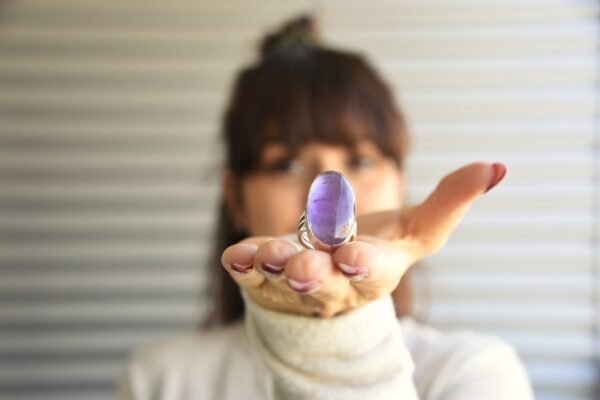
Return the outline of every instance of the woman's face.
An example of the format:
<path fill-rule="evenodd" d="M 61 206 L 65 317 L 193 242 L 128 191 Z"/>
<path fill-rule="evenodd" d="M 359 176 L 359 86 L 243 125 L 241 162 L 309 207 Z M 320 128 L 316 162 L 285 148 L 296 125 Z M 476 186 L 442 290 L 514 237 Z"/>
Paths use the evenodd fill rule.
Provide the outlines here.
<path fill-rule="evenodd" d="M 264 235 L 277 236 L 295 232 L 298 220 L 305 208 L 310 184 L 319 173 L 329 170 L 335 170 L 344 174 L 352 184 L 356 198 L 356 210 L 358 214 L 400 207 L 404 196 L 404 176 L 392 160 L 384 156 L 371 140 L 362 140 L 352 149 L 345 146 L 313 142 L 303 145 L 294 158 L 284 146 L 279 144 L 268 144 L 261 155 L 261 167 L 259 172 L 247 176 L 241 183 L 241 204 L 237 204 L 233 193 L 225 193 L 229 201 L 233 202 L 238 223 L 252 236 Z M 226 191 L 232 192 L 233 185 L 226 185 Z"/>

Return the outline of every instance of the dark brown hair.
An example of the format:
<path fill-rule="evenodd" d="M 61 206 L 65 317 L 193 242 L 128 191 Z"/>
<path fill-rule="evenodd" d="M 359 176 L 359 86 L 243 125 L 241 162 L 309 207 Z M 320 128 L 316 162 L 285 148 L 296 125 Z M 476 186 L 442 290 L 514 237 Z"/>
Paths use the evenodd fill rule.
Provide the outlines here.
<path fill-rule="evenodd" d="M 352 146 L 360 139 L 367 138 L 373 141 L 382 153 L 394 161 L 399 169 L 403 168 L 409 145 L 409 139 L 405 121 L 398 108 L 388 87 L 373 67 L 358 53 L 330 48 L 319 44 L 314 19 L 308 16 L 301 16 L 285 24 L 276 32 L 266 36 L 261 44 L 259 62 L 242 70 L 235 80 L 231 97 L 224 116 L 222 132 L 226 150 L 225 168 L 232 172 L 238 182 L 258 169 L 262 149 L 270 142 L 284 143 L 292 154 L 301 146 L 310 141 Z M 240 319 L 245 311 L 238 287 L 220 264 L 221 255 L 225 248 L 247 237 L 247 233 L 237 228 L 223 199 L 220 204 L 215 244 L 210 273 L 215 279 L 212 286 L 215 308 L 208 324 L 226 324 Z M 400 286 L 404 301 L 395 301 L 398 314 L 410 312 L 410 290 L 405 279 Z"/>

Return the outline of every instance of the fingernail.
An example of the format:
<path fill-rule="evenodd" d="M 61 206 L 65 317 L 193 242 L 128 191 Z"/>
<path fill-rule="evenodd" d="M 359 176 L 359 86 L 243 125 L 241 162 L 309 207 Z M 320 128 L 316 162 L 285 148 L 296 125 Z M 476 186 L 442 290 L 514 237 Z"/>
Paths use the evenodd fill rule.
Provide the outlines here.
<path fill-rule="evenodd" d="M 313 293 L 320 287 L 320 283 L 315 280 L 304 282 L 297 281 L 288 277 L 287 281 L 288 285 L 294 290 L 303 294 L 309 294 Z"/>
<path fill-rule="evenodd" d="M 354 281 L 359 281 L 363 279 L 368 276 L 368 269 L 363 267 L 350 266 L 350 265 L 342 263 L 337 263 L 338 266 L 342 271 L 346 277 Z"/>
<path fill-rule="evenodd" d="M 261 269 L 268 273 L 275 275 L 279 274 L 283 271 L 284 267 L 282 266 L 272 264 L 268 263 L 261 263 Z"/>
<path fill-rule="evenodd" d="M 246 273 L 250 271 L 253 267 L 253 265 L 251 264 L 241 264 L 233 262 L 231 264 L 231 268 L 237 272 L 244 273 Z"/>
<path fill-rule="evenodd" d="M 503 164 L 499 163 L 494 163 L 493 165 L 492 163 L 493 172 L 493 176 L 489 186 L 488 187 L 485 191 L 484 193 L 486 193 L 494 187 L 503 179 L 506 174 L 507 168 Z"/>

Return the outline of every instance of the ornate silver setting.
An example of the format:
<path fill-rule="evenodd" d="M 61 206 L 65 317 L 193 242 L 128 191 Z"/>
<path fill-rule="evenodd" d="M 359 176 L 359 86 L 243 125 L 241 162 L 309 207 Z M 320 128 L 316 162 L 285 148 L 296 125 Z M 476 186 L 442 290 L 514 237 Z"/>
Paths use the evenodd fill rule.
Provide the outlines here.
<path fill-rule="evenodd" d="M 307 249 L 332 251 L 344 244 L 355 240 L 357 235 L 357 227 L 356 218 L 353 218 L 349 233 L 342 242 L 334 245 L 327 244 L 318 239 L 312 232 L 306 216 L 306 211 L 304 211 L 299 220 L 297 227 L 297 237 L 299 242 Z"/>

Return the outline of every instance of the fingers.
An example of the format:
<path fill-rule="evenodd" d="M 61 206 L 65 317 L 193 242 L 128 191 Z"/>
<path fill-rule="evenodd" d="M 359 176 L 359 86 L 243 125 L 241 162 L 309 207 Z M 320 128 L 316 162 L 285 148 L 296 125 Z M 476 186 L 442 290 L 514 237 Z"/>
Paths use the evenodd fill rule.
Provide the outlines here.
<path fill-rule="evenodd" d="M 344 275 L 355 282 L 362 281 L 366 278 L 369 281 L 377 277 L 382 273 L 381 268 L 381 260 L 384 256 L 383 252 L 373 244 L 362 241 L 355 241 L 343 245 L 334 252 L 332 256 L 334 262 Z M 364 240 L 362 236 L 360 240 Z"/>
<path fill-rule="evenodd" d="M 293 255 L 302 249 L 301 246 L 297 245 L 285 240 L 273 239 L 262 244 L 257 250 L 254 259 L 255 263 L 261 272 L 272 279 L 279 277 L 283 272 L 288 261 Z"/>
<path fill-rule="evenodd" d="M 223 266 L 237 283 L 242 286 L 250 288 L 256 288 L 263 284 L 266 278 L 263 274 L 256 270 L 255 259 L 254 261 L 255 254 L 259 247 L 273 239 L 272 237 L 264 236 L 257 236 L 248 238 L 225 249 L 221 257 L 221 262 Z"/>
<path fill-rule="evenodd" d="M 231 276 L 240 286 L 247 287 L 260 287 L 266 278 L 254 268 L 254 255 L 258 247 L 256 244 L 244 243 L 239 243 L 227 248 L 223 253 L 221 258 L 221 262 L 223 266 Z"/>
<path fill-rule="evenodd" d="M 280 280 L 283 270 L 288 261 L 291 256 L 299 251 L 302 247 L 298 244 L 293 243 L 289 241 L 277 239 L 272 237 L 251 237 L 242 241 L 227 248 L 222 254 L 221 261 L 223 266 L 238 284 L 247 288 L 258 288 L 267 281 L 275 282 Z"/>
<path fill-rule="evenodd" d="M 289 291 L 293 291 L 295 301 L 312 310 L 311 314 L 323 317 L 331 317 L 339 313 L 356 307 L 365 301 L 361 294 L 352 287 L 351 282 L 335 265 L 330 253 L 317 250 L 304 250 L 291 257 L 285 271 Z"/>
<path fill-rule="evenodd" d="M 291 288 L 300 293 L 311 294 L 311 297 L 325 304 L 333 303 L 342 299 L 347 303 L 343 306 L 352 308 L 351 304 L 359 301 L 360 298 L 372 300 L 392 292 L 409 266 L 406 256 L 400 251 L 390 246 L 388 241 L 368 236 L 359 236 L 356 241 L 342 245 L 331 254 L 326 252 L 315 250 L 304 250 L 292 256 L 289 260 L 284 273 Z M 322 310 L 322 315 L 326 315 L 326 311 Z"/>
<path fill-rule="evenodd" d="M 393 241 L 394 248 L 411 259 L 413 263 L 424 257 L 432 254 L 443 246 L 454 229 L 460 222 L 474 201 L 501 181 L 506 173 L 506 167 L 498 163 L 475 162 L 464 166 L 444 177 L 425 201 L 417 205 L 407 205 L 398 210 L 390 210 L 358 216 L 357 220 L 360 233 Z"/>
<path fill-rule="evenodd" d="M 483 162 L 476 162 L 467 165 L 453 172 L 442 179 L 435 189 L 424 202 L 403 214 L 401 228 L 404 233 L 417 238 L 422 244 L 425 252 L 430 253 L 437 250 L 443 246 L 452 231 L 462 219 L 474 201 L 484 193 L 491 185 L 496 184 L 503 178 L 506 170 L 501 164 L 491 164 Z"/>
<path fill-rule="evenodd" d="M 354 289 L 367 299 L 375 299 L 391 292 L 396 286 L 409 265 L 401 259 L 402 253 L 396 251 L 390 247 L 387 241 L 375 238 L 361 236 L 359 241 L 351 242 L 340 247 L 332 256 L 334 264 L 349 278 Z"/>
<path fill-rule="evenodd" d="M 333 253 L 317 250 L 309 250 L 294 242 L 267 237 L 251 238 L 227 248 L 222 255 L 223 266 L 240 286 L 245 287 L 253 297 L 263 305 L 276 309 L 310 314 L 315 313 L 324 317 L 332 316 L 341 311 L 354 308 L 368 299 L 374 299 L 391 292 L 396 286 L 404 270 L 402 262 L 393 266 L 394 254 L 387 241 L 363 236 L 359 236 L 358 240 L 341 246 Z"/>
<path fill-rule="evenodd" d="M 263 304 L 280 310 L 310 312 L 316 309 L 323 316 L 334 315 L 336 311 L 349 309 L 367 299 L 373 299 L 393 291 L 408 267 L 421 258 L 433 253 L 442 246 L 475 200 L 503 178 L 506 170 L 502 165 L 477 162 L 467 165 L 444 177 L 426 200 L 421 204 L 359 217 L 358 224 L 361 235 L 356 241 L 342 245 L 332 253 L 316 250 L 306 250 L 297 242 L 269 237 L 255 237 L 247 239 L 226 249 L 221 257 L 223 265 L 237 283 L 248 288 L 254 288 L 258 299 L 262 295 Z"/>
<path fill-rule="evenodd" d="M 285 274 L 288 287 L 299 293 L 312 294 L 319 290 L 322 292 L 331 278 L 334 270 L 330 255 L 324 252 L 316 250 L 304 250 L 289 259 Z"/>

